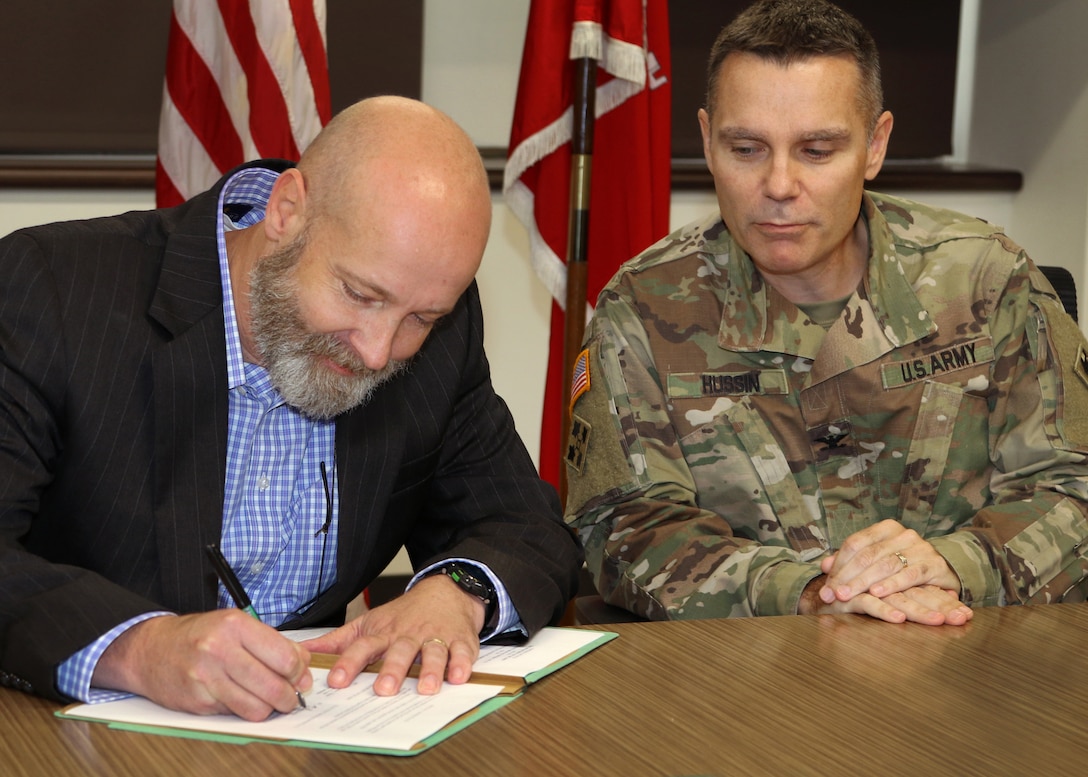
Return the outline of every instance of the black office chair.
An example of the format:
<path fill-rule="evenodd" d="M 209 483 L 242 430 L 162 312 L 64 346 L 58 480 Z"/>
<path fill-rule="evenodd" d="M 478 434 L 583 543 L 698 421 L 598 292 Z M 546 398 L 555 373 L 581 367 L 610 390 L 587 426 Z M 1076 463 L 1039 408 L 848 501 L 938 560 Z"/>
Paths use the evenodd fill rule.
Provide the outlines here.
<path fill-rule="evenodd" d="M 597 591 L 591 575 L 583 564 L 579 574 L 579 586 L 573 602 L 573 617 L 575 625 L 602 624 L 608 624 L 641 621 L 646 620 L 620 607 L 607 604 Z"/>
<path fill-rule="evenodd" d="M 1069 270 L 1058 266 L 1039 266 L 1039 268 L 1051 283 L 1058 295 L 1067 313 L 1076 321 L 1078 320 L 1078 300 L 1075 280 Z"/>
<path fill-rule="evenodd" d="M 644 621 L 645 619 L 625 609 L 606 603 L 600 595 L 595 593 L 576 597 L 574 604 L 574 611 L 575 623 L 579 625 L 600 624 L 609 624 Z"/>

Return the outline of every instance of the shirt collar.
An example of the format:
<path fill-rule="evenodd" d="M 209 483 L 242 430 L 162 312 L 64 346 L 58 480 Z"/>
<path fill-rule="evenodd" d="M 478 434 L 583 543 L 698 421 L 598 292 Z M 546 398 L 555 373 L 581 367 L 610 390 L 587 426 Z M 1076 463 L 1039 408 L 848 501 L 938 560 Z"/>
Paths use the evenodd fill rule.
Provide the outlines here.
<path fill-rule="evenodd" d="M 722 321 L 719 333 L 719 345 L 725 349 L 737 351 L 769 351 L 794 354 L 814 358 L 824 340 L 822 328 L 804 324 L 806 318 L 799 309 L 762 280 L 748 256 L 732 237 L 719 217 L 701 226 L 707 242 L 706 250 L 716 255 L 719 264 L 724 264 L 722 275 L 725 289 Z M 935 326 L 906 278 L 900 263 L 894 235 L 886 217 L 869 194 L 864 193 L 861 212 L 867 220 L 870 237 L 870 258 L 865 282 L 866 293 L 883 334 L 895 346 L 921 339 L 934 331 Z"/>
<path fill-rule="evenodd" d="M 891 203 L 876 200 L 866 192 L 863 199 L 863 212 L 868 219 L 871 250 L 867 291 L 881 328 L 888 340 L 898 346 L 917 341 L 935 333 L 937 329 L 936 324 L 915 291 L 904 267 L 902 258 L 905 252 L 916 254 L 922 253 L 918 246 L 906 244 L 894 231 L 889 217 L 899 220 L 911 220 L 911 215 Z"/>
<path fill-rule="evenodd" d="M 248 227 L 263 220 L 267 203 L 273 186 L 279 176 L 277 172 L 262 168 L 248 168 L 237 173 L 228 180 L 221 190 L 217 211 L 216 237 L 222 287 L 227 360 L 227 379 L 229 390 L 246 384 L 245 363 L 243 356 L 227 256 L 225 236 L 228 231 Z"/>

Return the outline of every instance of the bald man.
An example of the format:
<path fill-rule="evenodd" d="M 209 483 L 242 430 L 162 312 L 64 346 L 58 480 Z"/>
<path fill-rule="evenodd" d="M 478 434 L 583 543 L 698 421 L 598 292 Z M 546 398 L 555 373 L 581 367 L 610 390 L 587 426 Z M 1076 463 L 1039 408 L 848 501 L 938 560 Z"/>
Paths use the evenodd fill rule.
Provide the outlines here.
<path fill-rule="evenodd" d="M 418 656 L 421 694 L 467 680 L 481 640 L 500 634 L 530 634 L 560 617 L 575 585 L 581 549 L 562 524 L 556 495 L 537 476 L 505 406 L 492 389 L 482 343 L 482 313 L 474 280 L 488 236 L 491 208 L 486 175 L 474 145 L 449 117 L 416 101 L 387 97 L 361 101 L 334 118 L 295 166 L 275 159 L 246 164 L 179 208 L 23 229 L 0 241 L 0 682 L 53 698 L 95 701 L 133 692 L 173 708 L 202 713 L 232 712 L 253 721 L 294 708 L 311 684 L 310 652 L 339 654 L 328 683 L 345 687 L 368 662 L 385 659 L 375 692 L 395 694 Z M 276 630 L 343 623 L 345 608 L 385 567 L 403 545 L 417 571 L 406 593 L 310 643 L 294 643 Z M 220 545 L 260 619 L 243 614 L 209 562 L 208 545 Z"/>

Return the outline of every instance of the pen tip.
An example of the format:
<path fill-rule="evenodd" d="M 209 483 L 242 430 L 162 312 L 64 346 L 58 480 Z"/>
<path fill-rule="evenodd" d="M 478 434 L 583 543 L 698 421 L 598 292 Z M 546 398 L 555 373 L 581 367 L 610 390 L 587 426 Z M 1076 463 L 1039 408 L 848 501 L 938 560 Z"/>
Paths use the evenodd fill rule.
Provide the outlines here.
<path fill-rule="evenodd" d="M 305 709 L 307 706 L 306 702 L 301 692 L 296 689 L 296 694 L 300 707 Z"/>

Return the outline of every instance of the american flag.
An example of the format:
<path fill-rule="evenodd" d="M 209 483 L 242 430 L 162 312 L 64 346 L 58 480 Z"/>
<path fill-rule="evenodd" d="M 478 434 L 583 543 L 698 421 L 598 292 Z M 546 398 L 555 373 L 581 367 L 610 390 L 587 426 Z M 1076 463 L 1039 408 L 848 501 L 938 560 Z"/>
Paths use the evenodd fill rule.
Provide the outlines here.
<path fill-rule="evenodd" d="M 573 413 L 573 407 L 579 397 L 590 388 L 589 357 L 589 352 L 587 348 L 581 352 L 577 357 L 574 366 L 571 381 L 571 394 L 569 404 L 569 410 Z"/>
<path fill-rule="evenodd" d="M 210 187 L 224 172 L 245 161 L 266 157 L 296 160 L 331 116 L 325 33 L 325 0 L 174 0 L 169 37 L 156 169 L 156 199 L 160 208 L 177 204 Z"/>

